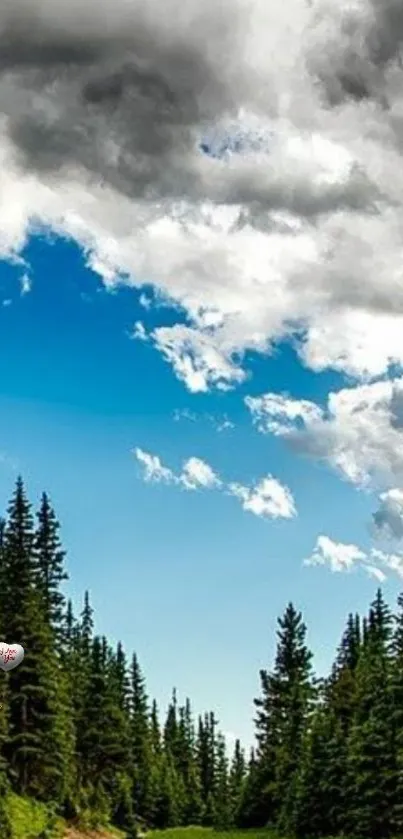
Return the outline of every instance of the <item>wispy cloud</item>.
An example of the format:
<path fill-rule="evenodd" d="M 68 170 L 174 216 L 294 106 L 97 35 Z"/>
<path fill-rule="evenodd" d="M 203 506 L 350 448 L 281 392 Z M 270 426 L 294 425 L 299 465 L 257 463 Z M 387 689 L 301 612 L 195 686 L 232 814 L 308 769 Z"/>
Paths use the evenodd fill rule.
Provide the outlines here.
<path fill-rule="evenodd" d="M 352 544 L 347 544 L 335 541 L 324 535 L 319 535 L 315 547 L 310 557 L 304 560 L 304 565 L 328 567 L 333 572 L 350 572 L 358 568 L 363 569 L 367 574 L 381 582 L 387 578 L 386 570 L 392 571 L 403 579 L 403 553 L 388 553 L 372 548 L 367 552 Z"/>
<path fill-rule="evenodd" d="M 32 281 L 28 273 L 24 273 L 21 277 L 20 279 L 21 295 L 23 296 L 27 294 L 31 289 L 32 285 Z"/>
<path fill-rule="evenodd" d="M 168 483 L 173 483 L 177 482 L 177 478 L 171 470 L 162 465 L 160 458 L 156 455 L 153 455 L 137 447 L 133 452 L 139 462 L 143 466 L 144 472 L 144 478 L 147 482 Z"/>
<path fill-rule="evenodd" d="M 221 484 L 220 479 L 212 469 L 206 462 L 196 457 L 192 457 L 185 461 L 180 473 L 176 474 L 170 469 L 164 466 L 158 456 L 146 452 L 140 448 L 136 448 L 132 451 L 143 468 L 144 472 L 144 479 L 148 482 L 162 483 L 179 485 L 188 490 L 218 488 Z"/>
<path fill-rule="evenodd" d="M 194 423 L 198 421 L 207 422 L 212 425 L 217 432 L 229 431 L 235 427 L 235 424 L 225 415 L 221 416 L 221 417 L 206 413 L 200 414 L 184 409 L 182 410 L 176 410 L 173 415 L 174 421 L 178 422 L 182 420 L 186 420 Z"/>
<path fill-rule="evenodd" d="M 132 451 L 143 469 L 144 479 L 149 482 L 172 484 L 181 487 L 186 490 L 207 489 L 218 489 L 238 499 L 241 503 L 244 510 L 252 513 L 256 516 L 264 518 L 293 518 L 296 514 L 295 503 L 290 490 L 270 475 L 263 478 L 253 486 L 249 487 L 238 483 L 225 483 L 208 463 L 196 457 L 192 457 L 185 461 L 179 474 L 175 474 L 172 470 L 163 465 L 159 457 L 146 452 L 138 447 Z"/>

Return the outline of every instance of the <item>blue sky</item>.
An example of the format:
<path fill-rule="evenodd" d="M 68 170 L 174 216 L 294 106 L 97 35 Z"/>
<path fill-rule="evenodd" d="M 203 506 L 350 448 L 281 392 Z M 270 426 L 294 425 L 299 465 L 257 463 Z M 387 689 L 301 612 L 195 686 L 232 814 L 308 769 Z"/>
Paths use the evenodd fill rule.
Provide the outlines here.
<path fill-rule="evenodd" d="M 403 72 L 391 3 L 375 13 L 371 0 L 361 3 L 351 24 L 349 3 L 331 19 L 327 2 L 267 4 L 266 0 L 146 0 L 82 0 L 79 5 L 32 0 L 0 5 L 0 223 L 0 501 L 4 508 L 20 471 L 33 501 L 46 489 L 61 521 L 70 575 L 69 591 L 79 611 L 84 590 L 90 590 L 99 632 L 139 653 L 151 693 L 165 707 L 173 687 L 193 700 L 196 712 L 215 707 L 224 730 L 252 741 L 252 700 L 258 689 L 258 670 L 272 663 L 277 618 L 291 599 L 304 613 L 318 673 L 328 670 L 349 611 L 365 612 L 379 584 L 393 603 L 403 580 L 403 182 L 402 147 Z"/>
<path fill-rule="evenodd" d="M 197 710 L 216 707 L 224 729 L 252 741 L 251 701 L 257 690 L 259 668 L 272 662 L 275 620 L 291 598 L 304 612 L 317 667 L 322 673 L 329 665 L 349 610 L 366 610 L 378 583 L 359 569 L 345 574 L 303 565 L 321 532 L 340 542 L 369 545 L 367 525 L 373 506 L 371 499 L 315 461 L 290 451 L 283 440 L 259 435 L 244 404 L 245 394 L 256 395 L 266 391 L 282 392 L 285 384 L 292 396 L 324 404 L 329 390 L 342 387 L 340 374 L 313 374 L 302 366 L 289 344 L 281 345 L 272 357 L 250 359 L 251 378 L 233 393 L 190 394 L 151 345 L 129 338 L 133 325 L 143 314 L 138 291 L 125 288 L 107 291 L 74 244 L 32 239 L 23 255 L 30 264 L 31 291 L 20 295 L 21 267 L 0 264 L 1 298 L 12 302 L 1 307 L 1 434 L 3 455 L 0 488 L 3 507 L 10 494 L 17 471 L 23 474 L 32 500 L 45 488 L 50 494 L 61 521 L 71 580 L 68 588 L 79 610 L 83 590 L 89 588 L 96 613 L 97 629 L 115 641 L 122 639 L 128 651 L 137 649 L 152 693 L 164 705 L 174 684 L 182 696 L 190 694 Z M 264 520 L 242 509 L 238 499 L 217 491 L 188 492 L 179 487 L 144 482 L 132 449 L 137 446 L 160 455 L 162 461 L 178 472 L 183 461 L 195 454 L 228 480 L 249 484 L 269 472 L 291 489 L 299 515 L 291 520 Z M 170 319 L 170 310 L 147 311 L 148 325 Z M 393 601 L 399 588 L 397 578 L 386 582 L 386 593 Z M 219 430 L 225 418 L 234 426 Z"/>

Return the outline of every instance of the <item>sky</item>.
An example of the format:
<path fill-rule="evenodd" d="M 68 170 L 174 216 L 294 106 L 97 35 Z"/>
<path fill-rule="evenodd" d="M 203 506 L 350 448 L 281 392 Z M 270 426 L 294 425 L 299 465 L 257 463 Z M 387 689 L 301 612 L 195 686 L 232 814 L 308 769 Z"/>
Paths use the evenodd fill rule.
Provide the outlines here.
<path fill-rule="evenodd" d="M 82 0 L 61 6 L 49 0 L 15 0 L 0 9 L 0 501 L 4 510 L 19 472 L 35 505 L 46 489 L 61 521 L 70 579 L 67 590 L 79 612 L 85 588 L 89 590 L 99 632 L 137 652 L 152 696 L 165 708 L 174 685 L 182 699 L 189 695 L 197 712 L 214 708 L 228 738 L 253 743 L 252 701 L 259 691 L 259 668 L 272 667 L 277 619 L 291 599 L 303 613 L 318 674 L 328 671 L 350 610 L 365 613 L 379 585 L 392 606 L 403 583 L 403 205 L 402 8 L 395 0 L 333 4 L 318 0 L 286 0 L 279 6 L 266 0 L 188 0 Z"/>

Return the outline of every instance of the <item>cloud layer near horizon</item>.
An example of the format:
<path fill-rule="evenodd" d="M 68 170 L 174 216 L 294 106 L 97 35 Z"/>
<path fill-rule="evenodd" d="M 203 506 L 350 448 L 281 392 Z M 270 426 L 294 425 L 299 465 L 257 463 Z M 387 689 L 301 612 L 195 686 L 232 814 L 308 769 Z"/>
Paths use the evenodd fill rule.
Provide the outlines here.
<path fill-rule="evenodd" d="M 390 363 L 402 363 L 403 285 L 400 272 L 403 243 L 402 194 L 403 72 L 400 60 L 403 14 L 396 0 L 334 4 L 293 0 L 269 5 L 263 0 L 227 0 L 223 3 L 168 0 L 83 0 L 60 5 L 48 0 L 15 0 L 0 9 L 0 254 L 17 255 L 30 231 L 48 227 L 77 241 L 106 282 L 153 283 L 158 295 L 175 303 L 184 315 L 175 326 L 160 325 L 149 337 L 192 391 L 231 386 L 243 380 L 242 354 L 247 348 L 265 352 L 280 338 L 294 336 L 303 361 L 314 370 L 332 367 L 358 377 L 382 376 Z M 211 154 L 199 152 L 202 141 Z"/>

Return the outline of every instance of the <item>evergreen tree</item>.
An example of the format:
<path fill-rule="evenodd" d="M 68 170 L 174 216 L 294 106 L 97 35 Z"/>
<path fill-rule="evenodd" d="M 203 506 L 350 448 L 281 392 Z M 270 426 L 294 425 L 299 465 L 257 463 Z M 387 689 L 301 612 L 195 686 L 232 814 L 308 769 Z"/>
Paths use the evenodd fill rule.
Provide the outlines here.
<path fill-rule="evenodd" d="M 126 832 L 131 833 L 135 832 L 135 815 L 133 805 L 133 782 L 132 771 L 133 767 L 132 732 L 130 714 L 130 683 L 127 671 L 126 658 L 122 644 L 118 642 L 116 653 L 108 655 L 107 659 L 109 663 L 108 680 L 108 685 L 110 700 L 114 709 L 117 731 L 120 740 L 121 752 L 116 763 L 116 771 L 111 792 L 112 820 L 115 825 Z"/>
<path fill-rule="evenodd" d="M 347 826 L 355 836 L 377 838 L 391 836 L 393 819 L 394 789 L 396 774 L 393 722 L 393 709 L 389 687 L 390 665 L 389 653 L 392 630 L 392 617 L 379 589 L 376 598 L 371 606 L 365 643 L 356 668 L 356 706 L 348 744 L 348 768 L 349 796 Z"/>
<path fill-rule="evenodd" d="M 199 772 L 203 805 L 203 823 L 209 826 L 213 825 L 215 820 L 215 810 L 214 805 L 216 786 L 216 740 L 217 722 L 213 713 L 208 714 L 206 713 L 203 718 L 199 716 L 198 728 L 197 747 L 197 760 Z"/>
<path fill-rule="evenodd" d="M 133 788 L 133 806 L 135 814 L 147 820 L 153 817 L 155 806 L 152 789 L 154 785 L 151 781 L 150 765 L 152 753 L 149 712 L 149 703 L 144 678 L 136 654 L 133 654 L 130 673 L 131 703 L 131 729 Z"/>
<path fill-rule="evenodd" d="M 273 674 L 264 670 L 260 672 L 262 696 L 254 701 L 258 711 L 256 719 L 258 746 L 258 759 L 260 763 L 261 797 L 261 810 L 264 815 L 264 823 L 269 821 L 285 830 L 289 827 L 289 815 L 292 810 L 295 775 L 300 757 L 305 727 L 313 696 L 313 688 L 311 666 L 312 655 L 305 644 L 306 628 L 301 616 L 290 602 L 283 616 L 279 620 L 278 643 Z"/>
<path fill-rule="evenodd" d="M 222 734 L 218 734 L 216 744 L 216 771 L 214 797 L 214 825 L 216 829 L 224 831 L 229 829 L 233 825 L 232 818 L 231 795 L 229 780 L 229 769 L 225 739 Z"/>
<path fill-rule="evenodd" d="M 243 829 L 256 827 L 260 827 L 266 823 L 267 819 L 267 802 L 262 794 L 266 778 L 266 769 L 262 761 L 257 759 L 254 748 L 252 749 L 248 763 L 246 776 L 243 788 L 238 821 L 238 826 Z"/>
<path fill-rule="evenodd" d="M 3 606 L 10 640 L 23 645 L 26 652 L 22 664 L 10 674 L 8 696 L 9 720 L 6 753 L 16 789 L 24 793 L 30 792 L 40 798 L 57 800 L 64 795 L 64 776 L 70 776 L 67 765 L 70 755 L 71 734 L 68 715 L 69 709 L 64 701 L 60 666 L 55 653 L 51 629 L 47 621 L 41 590 L 36 587 L 36 571 L 33 521 L 30 504 L 27 499 L 21 478 L 19 478 L 8 511 L 8 518 L 3 541 L 3 559 L 6 570 L 6 595 L 9 604 Z"/>
<path fill-rule="evenodd" d="M 190 702 L 188 698 L 183 706 L 179 708 L 179 718 L 177 730 L 177 746 L 176 767 L 184 782 L 185 794 L 183 817 L 186 824 L 200 824 L 203 819 L 203 805 L 201 783 L 197 759 L 195 730 Z"/>
<path fill-rule="evenodd" d="M 61 584 L 69 578 L 64 568 L 65 553 L 61 546 L 59 535 L 60 526 L 53 509 L 50 504 L 47 494 L 43 492 L 40 509 L 37 514 L 38 525 L 36 530 L 34 546 L 36 554 L 36 562 L 37 582 L 41 593 L 45 620 L 53 630 L 56 644 L 60 646 L 62 635 L 65 607 L 65 598 L 61 590 Z"/>
<path fill-rule="evenodd" d="M 234 752 L 231 764 L 229 776 L 229 781 L 231 808 L 231 822 L 235 825 L 240 824 L 245 782 L 247 769 L 245 760 L 245 756 L 241 746 L 240 740 L 236 738 Z"/>
<path fill-rule="evenodd" d="M 392 710 L 392 721 L 395 755 L 395 792 L 391 818 L 393 830 L 396 835 L 403 835 L 403 594 L 401 593 L 398 598 L 397 604 L 398 610 L 394 620 L 394 627 L 392 643 L 392 654 L 390 680 L 390 687 Z"/>
<path fill-rule="evenodd" d="M 155 698 L 152 703 L 151 713 L 150 718 L 150 735 L 152 751 L 153 756 L 156 758 L 161 754 L 161 735 L 158 712 L 158 707 Z"/>

